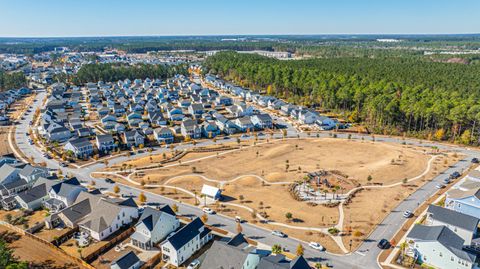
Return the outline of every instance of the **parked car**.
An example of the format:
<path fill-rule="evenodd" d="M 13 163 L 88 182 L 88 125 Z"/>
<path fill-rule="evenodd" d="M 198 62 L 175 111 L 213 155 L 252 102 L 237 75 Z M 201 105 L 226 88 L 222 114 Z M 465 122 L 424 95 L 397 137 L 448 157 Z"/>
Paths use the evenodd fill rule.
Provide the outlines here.
<path fill-rule="evenodd" d="M 242 218 L 239 216 L 235 216 L 235 221 L 238 223 L 242 223 Z"/>
<path fill-rule="evenodd" d="M 408 218 L 412 217 L 413 215 L 413 213 L 411 211 L 407 210 L 406 210 L 403 215 L 403 217 Z"/>
<path fill-rule="evenodd" d="M 446 187 L 445 185 L 441 184 L 437 184 L 436 187 L 438 189 L 442 189 Z"/>
<path fill-rule="evenodd" d="M 105 182 L 112 184 L 116 183 L 114 182 L 116 181 L 111 180 L 113 179 L 107 178 L 106 177 Z"/>
<path fill-rule="evenodd" d="M 312 248 L 320 251 L 324 251 L 326 249 L 323 246 L 316 242 L 310 242 L 309 245 Z"/>
<path fill-rule="evenodd" d="M 461 175 L 458 171 L 454 171 L 456 172 L 453 172 L 450 176 L 451 179 L 455 179 L 460 177 Z"/>
<path fill-rule="evenodd" d="M 187 269 L 195 269 L 199 268 L 200 265 L 200 261 L 197 259 L 193 260 L 188 266 Z"/>
<path fill-rule="evenodd" d="M 377 245 L 380 249 L 387 249 L 391 247 L 391 246 L 390 242 L 386 239 L 381 239 Z"/>
<path fill-rule="evenodd" d="M 288 236 L 284 233 L 280 231 L 276 230 L 273 230 L 275 231 L 272 231 L 272 235 L 273 235 L 284 238 Z"/>
<path fill-rule="evenodd" d="M 471 163 L 479 163 L 479 159 L 477 158 L 472 158 Z"/>
<path fill-rule="evenodd" d="M 449 178 L 445 178 L 443 181 L 443 184 L 447 184 L 451 183 L 451 180 Z"/>
<path fill-rule="evenodd" d="M 211 214 L 215 214 L 215 211 L 210 208 L 206 207 L 205 207 L 202 209 L 203 211 L 204 212 L 211 215 Z"/>
<path fill-rule="evenodd" d="M 64 162 L 60 162 L 59 165 L 62 167 L 67 167 L 68 165 L 68 164 Z"/>

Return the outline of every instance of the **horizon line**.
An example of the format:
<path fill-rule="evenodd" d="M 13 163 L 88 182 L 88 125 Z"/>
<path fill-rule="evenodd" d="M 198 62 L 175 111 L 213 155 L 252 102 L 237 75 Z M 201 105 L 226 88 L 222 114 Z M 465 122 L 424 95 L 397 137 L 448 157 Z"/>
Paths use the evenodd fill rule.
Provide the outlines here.
<path fill-rule="evenodd" d="M 41 39 L 64 38 L 111 38 L 144 37 L 264 37 L 273 36 L 271 37 L 280 36 L 348 36 L 469 36 L 480 35 L 480 32 L 476 33 L 352 33 L 308 34 L 189 34 L 167 35 L 158 34 L 146 35 L 78 35 L 64 36 L 60 35 L 56 36 L 0 36 L 0 39 L 32 39 L 36 38 Z"/>

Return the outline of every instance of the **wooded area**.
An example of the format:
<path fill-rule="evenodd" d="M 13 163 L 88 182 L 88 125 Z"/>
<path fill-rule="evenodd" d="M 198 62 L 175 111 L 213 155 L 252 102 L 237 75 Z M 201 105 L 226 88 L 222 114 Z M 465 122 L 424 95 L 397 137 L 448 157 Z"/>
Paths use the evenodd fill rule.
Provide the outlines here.
<path fill-rule="evenodd" d="M 395 134 L 400 135 L 404 133 L 411 136 L 441 140 L 448 139 L 467 144 L 473 143 L 477 144 L 480 136 L 480 81 L 478 77 L 480 66 L 449 63 L 442 63 L 405 57 L 401 58 L 372 59 L 368 58 L 343 58 L 285 61 L 254 55 L 240 54 L 233 52 L 222 52 L 208 58 L 205 63 L 207 71 L 249 88 L 268 91 L 267 93 L 297 104 L 335 110 L 342 113 L 351 121 L 364 123 L 377 133 Z"/>
<path fill-rule="evenodd" d="M 15 72 L 10 74 L 2 71 L 0 69 L 0 90 L 5 91 L 3 90 L 17 89 L 26 86 L 26 80 L 25 75 L 21 72 Z"/>

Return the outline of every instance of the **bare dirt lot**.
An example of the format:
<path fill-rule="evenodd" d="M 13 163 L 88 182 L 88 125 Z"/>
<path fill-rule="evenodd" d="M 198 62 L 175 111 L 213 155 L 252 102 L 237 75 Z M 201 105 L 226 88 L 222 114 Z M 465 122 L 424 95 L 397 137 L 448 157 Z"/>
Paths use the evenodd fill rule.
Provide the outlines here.
<path fill-rule="evenodd" d="M 385 184 L 393 183 L 419 174 L 425 169 L 429 156 L 406 146 L 397 145 L 384 143 L 337 139 L 291 139 L 262 144 L 253 147 L 249 147 L 213 158 L 201 159 L 197 161 L 144 172 L 143 179 L 161 183 L 170 178 L 195 172 L 212 179 L 223 181 L 227 181 L 240 176 L 252 174 L 264 177 L 269 182 L 292 182 L 296 180 L 300 180 L 305 176 L 305 172 L 312 172 L 320 169 L 331 170 L 337 170 L 362 184 L 367 183 L 367 177 L 371 176 L 373 182 Z"/>
<path fill-rule="evenodd" d="M 227 152 L 192 155 L 188 158 L 162 167 L 133 174 L 131 178 L 138 182 L 143 180 L 148 184 L 164 184 L 166 187 L 149 187 L 148 190 L 186 203 L 197 204 L 191 193 L 199 194 L 203 184 L 215 186 L 222 188 L 225 199 L 221 204 L 211 205 L 215 210 L 231 217 L 240 216 L 244 219 L 272 229 L 278 229 L 306 241 L 316 240 L 333 252 L 342 252 L 330 237 L 317 232 L 265 224 L 260 224 L 258 217 L 253 217 L 252 211 L 261 215 L 270 220 L 292 226 L 323 228 L 332 227 L 338 223 L 339 215 L 338 206 L 310 205 L 306 202 L 296 200 L 289 192 L 290 183 L 303 179 L 310 172 L 322 170 L 336 171 L 357 184 L 365 186 L 399 184 L 406 179 L 415 179 L 411 186 L 396 186 L 360 192 L 345 209 L 344 229 L 348 225 L 349 234 L 344 237 L 344 244 L 348 246 L 348 240 L 354 239 L 354 249 L 395 205 L 440 171 L 444 169 L 457 158 L 439 156 L 433 161 L 431 153 L 436 150 L 389 143 L 329 138 L 323 139 L 300 139 L 278 140 Z M 292 213 L 292 217 L 288 220 L 285 213 Z M 123 183 L 132 185 L 127 180 L 119 180 Z M 353 231 L 359 232 L 354 236 Z"/>

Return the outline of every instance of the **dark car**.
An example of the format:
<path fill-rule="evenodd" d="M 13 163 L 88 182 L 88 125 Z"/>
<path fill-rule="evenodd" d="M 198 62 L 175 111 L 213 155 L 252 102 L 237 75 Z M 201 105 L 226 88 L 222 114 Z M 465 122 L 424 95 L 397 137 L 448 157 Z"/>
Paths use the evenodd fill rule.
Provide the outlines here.
<path fill-rule="evenodd" d="M 112 179 L 108 178 L 105 179 L 106 182 L 111 184 L 115 183 Z"/>
<path fill-rule="evenodd" d="M 389 241 L 386 239 L 381 239 L 377 245 L 380 249 L 387 249 L 391 247 L 389 246 L 391 246 Z"/>
<path fill-rule="evenodd" d="M 460 177 L 462 175 L 458 172 L 456 171 L 451 174 L 450 175 L 450 179 L 455 179 Z"/>
<path fill-rule="evenodd" d="M 479 159 L 477 158 L 472 158 L 471 163 L 479 163 Z"/>

